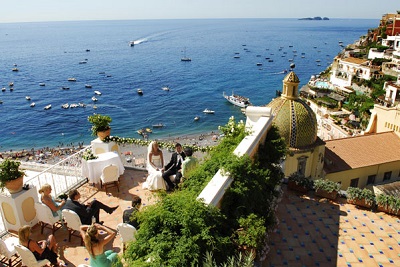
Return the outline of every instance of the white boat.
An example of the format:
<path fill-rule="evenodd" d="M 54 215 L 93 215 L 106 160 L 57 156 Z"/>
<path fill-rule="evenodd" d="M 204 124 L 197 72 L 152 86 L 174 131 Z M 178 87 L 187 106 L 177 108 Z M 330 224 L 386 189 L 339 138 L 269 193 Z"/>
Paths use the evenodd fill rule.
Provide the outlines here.
<path fill-rule="evenodd" d="M 211 110 L 207 108 L 202 112 L 204 113 L 209 114 L 213 114 L 216 112 L 212 110 Z"/>
<path fill-rule="evenodd" d="M 73 108 L 79 107 L 79 105 L 75 103 L 71 104 L 69 104 L 71 105 L 68 107 Z"/>
<path fill-rule="evenodd" d="M 93 102 L 95 102 L 99 100 L 97 98 L 93 96 L 92 98 L 91 98 Z"/>
<path fill-rule="evenodd" d="M 86 104 L 84 103 L 79 102 L 78 104 L 80 108 L 81 107 L 85 108 L 86 106 Z"/>
<path fill-rule="evenodd" d="M 17 68 L 12 68 L 12 71 L 17 72 L 20 70 Z"/>
<path fill-rule="evenodd" d="M 167 86 L 165 86 L 161 88 L 162 90 L 166 91 L 170 91 L 170 88 Z"/>
<path fill-rule="evenodd" d="M 198 121 L 200 118 L 201 117 L 198 116 L 194 117 L 194 121 Z"/>
<path fill-rule="evenodd" d="M 93 92 L 97 95 L 101 95 L 103 94 L 99 91 L 95 91 Z"/>
<path fill-rule="evenodd" d="M 10 87 L 14 86 L 14 84 L 15 83 L 11 82 L 9 84 Z"/>
<path fill-rule="evenodd" d="M 137 92 L 139 95 L 143 95 L 143 90 L 139 88 L 138 87 Z"/>
<path fill-rule="evenodd" d="M 68 81 L 76 82 L 76 78 L 68 78 Z"/>
<path fill-rule="evenodd" d="M 161 128 L 165 126 L 163 123 L 159 123 L 157 124 L 153 124 L 152 127 L 155 128 Z"/>
<path fill-rule="evenodd" d="M 45 86 L 45 83 L 39 83 L 39 86 Z"/>
<path fill-rule="evenodd" d="M 6 90 L 6 88 L 4 87 L 1 89 L 4 93 Z"/>
<path fill-rule="evenodd" d="M 35 106 L 35 102 L 32 102 L 30 105 L 30 107 L 34 107 Z"/>
<path fill-rule="evenodd" d="M 130 41 L 129 44 L 129 46 L 133 47 L 134 45 L 134 41 Z"/>
<path fill-rule="evenodd" d="M 85 84 L 85 88 L 92 88 L 92 85 L 88 84 Z"/>
<path fill-rule="evenodd" d="M 45 105 L 44 110 L 48 110 L 51 109 L 52 105 L 51 107 L 51 104 L 50 104 L 46 106 Z"/>
<path fill-rule="evenodd" d="M 25 100 L 29 100 L 27 101 L 31 100 L 31 97 L 29 96 L 24 97 L 27 99 Z"/>
<path fill-rule="evenodd" d="M 63 86 L 61 89 L 64 90 L 69 90 L 71 88 Z"/>
<path fill-rule="evenodd" d="M 67 103 L 63 104 L 61 107 L 64 109 L 68 109 L 69 108 L 69 104 Z"/>
<path fill-rule="evenodd" d="M 86 64 L 88 62 L 86 61 L 80 61 L 79 64 Z"/>
<path fill-rule="evenodd" d="M 232 95 L 226 95 L 224 91 L 223 93 L 223 97 L 229 102 L 234 105 L 244 108 L 250 105 L 251 105 L 249 98 L 244 97 L 239 95 L 235 95 L 232 91 Z"/>

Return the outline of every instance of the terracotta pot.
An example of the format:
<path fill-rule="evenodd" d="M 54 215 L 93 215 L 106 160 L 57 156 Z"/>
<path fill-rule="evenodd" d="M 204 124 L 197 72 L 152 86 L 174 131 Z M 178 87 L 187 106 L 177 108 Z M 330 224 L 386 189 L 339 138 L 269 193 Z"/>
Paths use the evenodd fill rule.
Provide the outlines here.
<path fill-rule="evenodd" d="M 398 216 L 400 215 L 400 209 L 399 211 L 395 211 L 390 208 L 391 207 L 385 208 L 384 206 L 378 205 L 377 207 L 377 211 L 384 212 L 388 214 L 390 214 Z"/>
<path fill-rule="evenodd" d="M 315 191 L 315 195 L 325 198 L 332 199 L 330 200 L 335 200 L 337 196 L 338 192 L 336 191 L 328 192 L 325 190 L 318 189 Z"/>
<path fill-rule="evenodd" d="M 11 194 L 17 193 L 21 191 L 23 186 L 23 176 L 20 177 L 14 180 L 6 182 L 5 186 Z"/>
<path fill-rule="evenodd" d="M 364 207 L 367 208 L 371 208 L 372 206 L 371 204 L 367 204 L 365 200 L 366 199 L 359 199 L 349 200 L 348 198 L 347 203 L 348 203 L 358 206 Z"/>
<path fill-rule="evenodd" d="M 103 141 L 106 137 L 110 136 L 111 130 L 111 128 L 105 131 L 98 131 L 97 133 L 97 137 L 98 135 L 99 139 Z"/>
<path fill-rule="evenodd" d="M 305 187 L 297 184 L 293 181 L 289 181 L 288 183 L 288 187 L 289 189 L 297 191 L 302 193 L 306 193 L 308 192 L 308 188 Z"/>

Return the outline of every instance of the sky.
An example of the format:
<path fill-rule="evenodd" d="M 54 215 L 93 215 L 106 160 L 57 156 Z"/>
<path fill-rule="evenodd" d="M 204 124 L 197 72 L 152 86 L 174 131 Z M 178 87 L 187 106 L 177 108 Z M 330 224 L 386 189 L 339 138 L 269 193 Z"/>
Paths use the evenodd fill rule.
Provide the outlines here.
<path fill-rule="evenodd" d="M 380 19 L 385 13 L 396 13 L 400 8 L 400 0 L 271 0 L 0 0 L 0 23 L 11 22 L 56 21 L 101 20 L 131 20 L 154 19 L 187 19 L 210 18 L 299 18 L 316 16 L 334 18 L 353 18 Z"/>

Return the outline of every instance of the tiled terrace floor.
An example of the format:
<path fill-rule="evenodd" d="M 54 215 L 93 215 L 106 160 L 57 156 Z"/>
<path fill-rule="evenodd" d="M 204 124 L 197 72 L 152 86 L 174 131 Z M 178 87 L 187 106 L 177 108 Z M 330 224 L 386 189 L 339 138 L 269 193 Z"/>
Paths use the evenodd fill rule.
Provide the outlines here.
<path fill-rule="evenodd" d="M 344 199 L 339 199 L 335 202 L 322 201 L 311 193 L 307 195 L 301 195 L 289 190 L 284 186 L 284 196 L 278 208 L 278 214 L 280 223 L 276 231 L 271 237 L 271 249 L 262 266 L 320 266 L 324 267 L 337 266 L 400 266 L 400 219 L 380 212 L 371 212 L 346 203 Z M 132 194 L 140 195 L 144 206 L 154 203 L 155 199 L 149 191 L 141 189 L 141 183 L 145 180 L 146 172 L 134 170 L 127 170 L 121 179 L 120 192 L 113 188 L 109 190 L 109 196 L 104 192 L 86 184 L 79 189 L 82 195 L 82 200 L 90 200 L 94 198 L 111 206 L 119 205 L 118 209 L 111 215 L 101 212 L 100 217 L 111 228 L 116 229 L 117 224 L 121 222 L 123 210 L 130 206 Z M 60 229 L 55 234 L 62 251 L 62 258 L 69 267 L 76 266 L 82 263 L 88 263 L 88 253 L 83 246 L 80 246 L 80 240 L 74 236 L 69 243 L 66 229 Z M 33 232 L 33 238 L 38 240 L 45 238 L 51 231 L 47 228 L 42 236 L 40 233 L 40 226 L 35 226 Z M 118 235 L 113 242 L 107 248 L 122 253 L 120 237 Z"/>

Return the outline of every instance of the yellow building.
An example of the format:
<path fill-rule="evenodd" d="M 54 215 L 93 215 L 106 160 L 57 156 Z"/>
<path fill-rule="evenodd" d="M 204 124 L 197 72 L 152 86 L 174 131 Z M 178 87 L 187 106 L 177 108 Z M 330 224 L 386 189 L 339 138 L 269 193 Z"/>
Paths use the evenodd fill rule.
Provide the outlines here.
<path fill-rule="evenodd" d="M 324 143 L 317 135 L 317 122 L 315 114 L 309 106 L 302 100 L 298 96 L 298 87 L 300 82 L 298 76 L 292 71 L 286 75 L 283 81 L 282 95 L 274 99 L 267 105 L 271 110 L 274 117 L 273 122 L 277 127 L 281 136 L 284 138 L 288 148 L 288 153 L 282 167 L 285 177 L 287 177 L 296 172 L 302 174 L 306 177 L 310 177 L 314 179 L 322 177 L 323 168 Z"/>
<path fill-rule="evenodd" d="M 381 133 L 365 135 L 354 137 L 326 141 L 325 150 L 325 157 L 324 174 L 325 178 L 342 184 L 342 190 L 346 190 L 350 186 L 363 188 L 369 185 L 386 182 L 392 182 L 397 180 L 400 176 L 400 139 L 393 131 Z"/>

